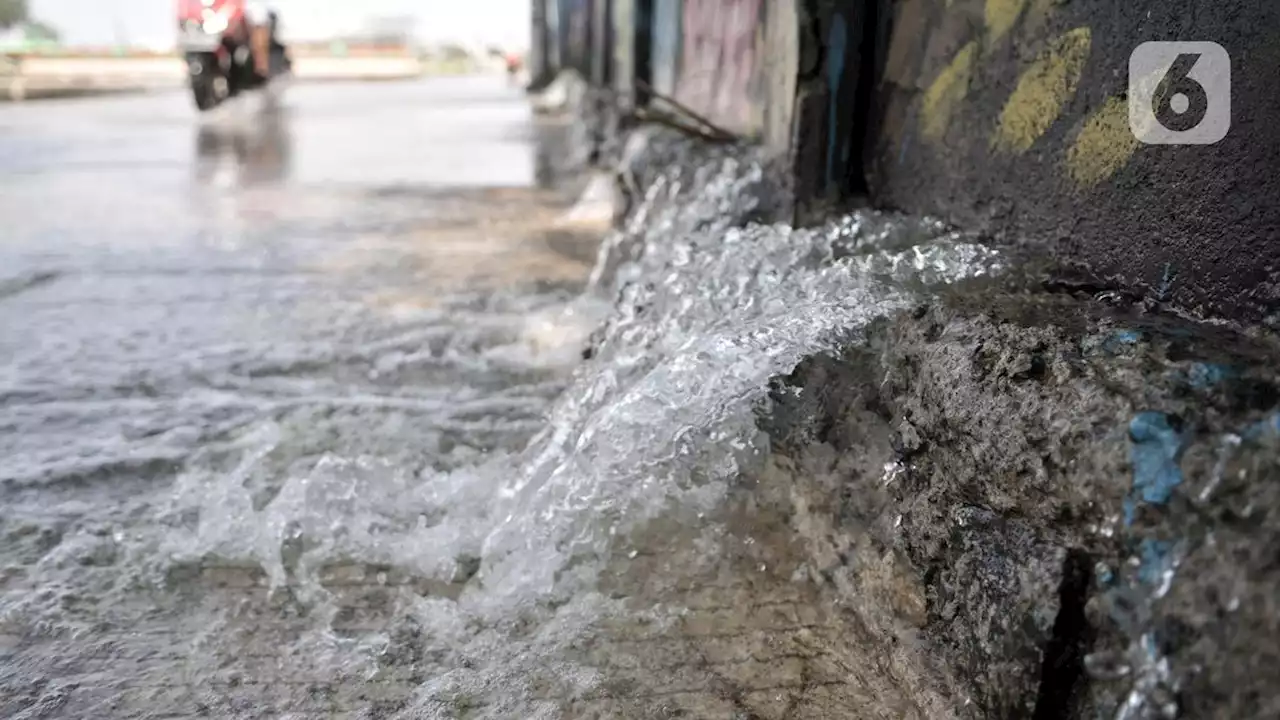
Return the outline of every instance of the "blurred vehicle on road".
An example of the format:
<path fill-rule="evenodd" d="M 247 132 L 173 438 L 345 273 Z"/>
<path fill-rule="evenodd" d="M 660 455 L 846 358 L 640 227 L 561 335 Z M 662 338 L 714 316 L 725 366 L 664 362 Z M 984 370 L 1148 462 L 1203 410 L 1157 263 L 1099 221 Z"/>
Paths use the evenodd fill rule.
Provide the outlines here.
<path fill-rule="evenodd" d="M 519 53 L 513 51 L 505 54 L 504 58 L 507 73 L 509 77 L 514 78 L 523 68 L 524 63 L 523 56 Z"/>
<path fill-rule="evenodd" d="M 272 79 L 289 71 L 291 63 L 287 49 L 278 39 L 278 14 L 263 3 L 250 0 L 178 0 L 179 44 L 187 62 L 190 87 L 197 108 L 204 112 L 245 91 L 262 87 Z"/>

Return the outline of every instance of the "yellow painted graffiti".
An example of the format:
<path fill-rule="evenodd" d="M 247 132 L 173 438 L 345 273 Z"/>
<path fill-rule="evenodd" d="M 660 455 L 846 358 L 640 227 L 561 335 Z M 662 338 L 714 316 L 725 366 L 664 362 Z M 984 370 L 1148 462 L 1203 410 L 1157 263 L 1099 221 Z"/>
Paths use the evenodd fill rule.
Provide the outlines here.
<path fill-rule="evenodd" d="M 1127 100 L 1113 97 L 1108 99 L 1101 108 L 1086 121 L 1079 135 L 1067 152 L 1066 160 L 1068 173 L 1076 183 L 1084 187 L 1091 187 L 1109 178 L 1126 165 L 1140 144 L 1131 131 L 1129 123 Z"/>
<path fill-rule="evenodd" d="M 976 60 L 978 46 L 976 42 L 970 42 L 963 47 L 926 90 L 922 99 L 922 120 L 921 133 L 928 139 L 938 141 L 944 137 L 954 110 L 963 100 L 967 94 Z"/>
<path fill-rule="evenodd" d="M 1091 49 L 1091 30 L 1083 26 L 1068 32 L 1056 39 L 1021 75 L 1013 93 L 1005 105 L 991 143 L 994 149 L 1019 153 L 1025 152 L 1048 130 L 1059 115 L 1064 105 L 1074 94 Z"/>
<path fill-rule="evenodd" d="M 1027 0 L 986 0 L 984 11 L 984 20 L 987 38 L 989 45 L 993 45 L 1007 34 L 1014 26 L 1027 4 Z"/>

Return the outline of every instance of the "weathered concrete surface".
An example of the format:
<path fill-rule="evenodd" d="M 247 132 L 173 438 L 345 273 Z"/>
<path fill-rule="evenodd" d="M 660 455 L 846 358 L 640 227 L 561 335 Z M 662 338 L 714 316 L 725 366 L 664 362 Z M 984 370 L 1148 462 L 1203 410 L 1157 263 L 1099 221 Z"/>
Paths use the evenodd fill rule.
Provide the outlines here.
<path fill-rule="evenodd" d="M 838 357 L 814 357 L 778 383 L 761 427 L 774 439 L 775 454 L 757 492 L 772 495 L 808 554 L 814 577 L 862 630 L 864 661 L 847 667 L 854 678 L 888 683 L 887 697 L 942 704 L 901 714 L 872 697 L 850 716 L 1125 718 L 1169 717 L 1204 718 L 1270 717 L 1280 710 L 1280 693 L 1273 683 L 1280 638 L 1280 575 L 1271 559 L 1280 551 L 1276 402 L 1280 386 L 1269 362 L 1277 347 L 1208 328 L 1060 295 L 1006 294 L 1003 289 L 940 302 L 888 320 Z"/>
<path fill-rule="evenodd" d="M 1168 315 L 1117 296 L 1044 292 L 1029 268 L 1001 282 L 974 284 L 882 321 L 836 356 L 815 356 L 775 383 L 771 406 L 760 411 L 758 425 L 773 441 L 767 468 L 740 479 L 735 506 L 750 541 L 728 553 L 717 574 L 688 581 L 686 595 L 663 595 L 691 609 L 677 628 L 622 627 L 598 649 L 614 696 L 585 704 L 598 715 L 632 717 L 661 712 L 699 717 L 1150 718 L 1269 717 L 1280 705 L 1270 677 L 1280 639 L 1276 601 L 1280 575 L 1270 561 L 1280 544 L 1280 499 L 1274 491 L 1280 446 L 1275 342 Z M 643 582 L 651 568 L 671 569 L 679 552 L 658 550 L 648 541 L 634 578 L 618 578 L 618 591 L 645 607 Z M 632 171 L 640 188 L 682 157 L 652 142 Z M 660 684 L 660 701 L 647 694 L 673 665 L 687 682 Z M 647 249 L 619 242 L 617 255 L 634 259 Z M 678 522 L 654 532 L 677 545 Z M 674 185 L 683 191 L 697 179 L 682 174 Z"/>
<path fill-rule="evenodd" d="M 1117 295 L 1043 291 L 1034 269 L 1023 268 L 1002 279 L 968 283 L 877 322 L 835 354 L 812 356 L 774 383 L 755 424 L 772 444 L 767 463 L 735 480 L 731 513 L 743 539 L 702 575 L 680 566 L 680 542 L 691 520 L 658 522 L 631 570 L 608 588 L 642 609 L 658 599 L 687 609 L 675 625 L 620 623 L 590 648 L 610 692 L 571 707 L 588 716 L 995 718 L 1270 718 L 1280 707 L 1272 672 L 1280 645 L 1280 572 L 1272 560 L 1280 550 L 1280 423 L 1276 341 L 1182 319 Z M 693 192 L 698 173 L 680 163 L 703 157 L 654 141 L 628 170 L 642 191 L 660 173 L 672 173 L 671 195 Z M 643 257 L 677 230 L 657 213 L 650 244 L 627 242 L 637 223 L 612 240 L 620 265 Z M 648 278 L 622 275 L 618 317 L 647 312 Z M 746 225 L 770 210 L 729 208 L 730 221 Z"/>
<path fill-rule="evenodd" d="M 878 3 L 866 0 L 803 0 L 794 4 L 801 18 L 797 62 L 788 64 L 786 70 L 793 78 L 794 113 L 787 145 L 773 144 L 774 152 L 790 155 L 796 208 L 794 215 L 801 222 L 820 220 L 840 208 L 853 196 L 866 194 L 864 138 L 868 128 L 870 96 L 879 72 L 874 58 L 885 13 Z"/>
<path fill-rule="evenodd" d="M 754 0 L 686 0 L 678 3 L 659 3 L 657 9 L 677 18 L 656 17 L 649 27 L 654 47 L 662 50 L 655 58 L 654 74 L 674 81 L 665 93 L 725 129 L 753 138 L 767 138 L 774 143 L 786 136 L 791 124 L 796 86 L 801 11 L 797 3 Z"/>
<path fill-rule="evenodd" d="M 1094 286 L 1129 288 L 1201 313 L 1259 319 L 1280 308 L 1280 187 L 1274 169 L 1280 166 L 1280 103 L 1274 90 L 1275 68 L 1280 59 L 1280 6 L 1268 0 L 1198 0 L 1189 3 L 1022 0 L 911 0 L 882 6 L 892 12 L 893 28 L 877 93 L 867 169 L 875 199 L 882 204 L 927 213 L 1013 241 L 1031 243 L 1053 252 Z M 1147 40 L 1206 40 L 1220 43 L 1232 56 L 1232 128 L 1225 140 L 1210 146 L 1148 146 L 1137 143 L 1128 129 L 1125 95 L 1130 51 Z"/>

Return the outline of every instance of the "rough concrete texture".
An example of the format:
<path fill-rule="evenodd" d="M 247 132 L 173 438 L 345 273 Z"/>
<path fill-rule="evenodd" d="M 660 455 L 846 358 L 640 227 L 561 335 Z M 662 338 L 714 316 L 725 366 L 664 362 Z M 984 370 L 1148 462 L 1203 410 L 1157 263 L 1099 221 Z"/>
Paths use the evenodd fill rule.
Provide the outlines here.
<path fill-rule="evenodd" d="M 1280 646 L 1280 570 L 1273 561 L 1279 550 L 1280 390 L 1272 365 L 1277 341 L 1182 319 L 1151 303 L 1049 282 L 1030 264 L 1006 280 L 969 285 L 882 321 L 837 354 L 807 358 L 790 376 L 776 378 L 757 424 L 773 445 L 764 470 L 741 476 L 728 513 L 735 538 L 719 565 L 699 571 L 680 566 L 682 529 L 676 520 L 660 524 L 609 589 L 638 608 L 635 616 L 599 637 L 591 663 L 605 672 L 604 691 L 573 702 L 567 717 L 900 718 L 1261 718 L 1280 713 L 1280 694 L 1272 683 Z M 682 168 L 675 186 L 685 193 L 696 181 L 686 146 L 659 132 L 624 167 L 627 184 L 650 189 L 658 168 Z M 609 241 L 621 264 L 645 251 L 634 240 L 646 219 L 632 215 L 632 226 Z M 639 614 L 654 605 L 686 608 L 677 623 L 663 625 Z M 735 150 L 701 148 L 698 163 Z"/>
<path fill-rule="evenodd" d="M 874 196 L 883 205 L 936 215 L 962 226 L 1050 248 L 1079 276 L 1096 286 L 1138 289 L 1207 315 L 1231 315 L 1257 320 L 1276 312 L 1280 298 L 1275 276 L 1280 272 L 1280 192 L 1274 170 L 1280 166 L 1280 105 L 1274 90 L 1275 67 L 1280 60 L 1280 6 L 1269 0 L 1199 0 L 1181 3 L 1032 0 L 909 0 L 884 7 L 892 17 L 892 32 L 880 53 L 883 66 L 876 97 L 868 171 Z M 1126 92 L 1130 52 L 1148 40 L 1214 41 L 1231 54 L 1231 131 L 1215 145 L 1140 145 L 1129 131 Z"/>
<path fill-rule="evenodd" d="M 863 717 L 1223 718 L 1274 717 L 1280 708 L 1273 677 L 1280 646 L 1280 575 L 1274 561 L 1280 548 L 1275 377 L 1266 359 L 1275 348 L 1207 329 L 1063 295 L 1028 296 L 1001 292 L 943 301 L 882 323 L 839 357 L 814 357 L 778 383 L 761 425 L 775 440 L 771 470 L 756 482 L 772 491 L 810 559 L 811 574 L 849 621 L 861 629 L 866 664 L 851 667 L 856 676 L 877 679 L 920 704 L 905 714 L 873 697 L 852 716 Z"/>

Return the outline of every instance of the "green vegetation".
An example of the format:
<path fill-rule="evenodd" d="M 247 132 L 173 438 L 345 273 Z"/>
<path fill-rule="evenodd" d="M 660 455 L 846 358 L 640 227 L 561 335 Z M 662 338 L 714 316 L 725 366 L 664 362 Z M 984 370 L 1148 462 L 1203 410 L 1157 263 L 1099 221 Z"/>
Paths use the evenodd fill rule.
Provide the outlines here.
<path fill-rule="evenodd" d="M 27 0 L 0 0 L 0 30 L 21 28 L 18 49 L 28 51 L 49 49 L 59 44 L 60 32 L 52 26 L 34 19 L 30 15 Z"/>
<path fill-rule="evenodd" d="M 25 22 L 29 20 L 28 9 L 26 0 L 0 0 L 0 29 L 5 29 Z"/>

